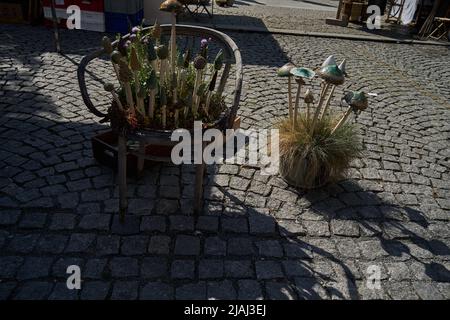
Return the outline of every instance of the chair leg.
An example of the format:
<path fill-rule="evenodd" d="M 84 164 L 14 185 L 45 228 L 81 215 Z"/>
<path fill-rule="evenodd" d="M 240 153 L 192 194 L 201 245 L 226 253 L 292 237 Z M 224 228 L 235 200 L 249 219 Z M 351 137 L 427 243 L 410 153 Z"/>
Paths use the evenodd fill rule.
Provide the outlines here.
<path fill-rule="evenodd" d="M 196 167 L 195 183 L 194 200 L 194 214 L 198 215 L 202 208 L 203 186 L 204 174 L 205 168 L 205 164 L 203 163 L 201 164 L 197 164 Z"/>
<path fill-rule="evenodd" d="M 127 160 L 126 143 L 126 139 L 123 135 L 119 135 L 118 142 L 118 165 L 119 199 L 119 219 L 121 223 L 124 223 L 125 216 L 127 209 L 127 166 L 126 162 Z"/>
<path fill-rule="evenodd" d="M 145 159 L 143 155 L 145 154 L 145 144 L 142 142 L 140 142 L 139 145 L 139 153 L 140 155 L 138 156 L 137 167 L 136 178 L 138 179 L 142 177 L 145 161 Z"/>

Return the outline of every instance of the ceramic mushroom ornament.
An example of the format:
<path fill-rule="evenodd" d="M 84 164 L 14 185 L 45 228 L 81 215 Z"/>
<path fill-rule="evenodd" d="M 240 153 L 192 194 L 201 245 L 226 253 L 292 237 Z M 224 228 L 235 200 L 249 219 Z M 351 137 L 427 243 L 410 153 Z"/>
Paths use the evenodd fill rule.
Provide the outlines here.
<path fill-rule="evenodd" d="M 148 108 L 148 115 L 151 120 L 154 117 L 155 101 L 156 92 L 157 88 L 157 82 L 156 71 L 152 70 L 147 81 L 147 85 L 149 93 Z"/>
<path fill-rule="evenodd" d="M 104 90 L 111 93 L 112 96 L 114 101 L 115 101 L 120 111 L 124 109 L 122 104 L 120 100 L 115 91 L 114 85 L 111 83 L 108 83 L 104 84 Z"/>
<path fill-rule="evenodd" d="M 196 75 L 193 92 L 192 98 L 193 104 L 193 112 L 195 118 L 196 114 L 196 110 L 197 112 L 196 106 L 198 106 L 199 99 L 198 92 L 199 87 L 201 83 L 202 74 L 202 70 L 206 67 L 207 62 L 205 58 L 200 55 L 198 55 L 194 60 L 194 66 L 196 70 Z"/>
<path fill-rule="evenodd" d="M 127 101 L 128 107 L 130 111 L 133 115 L 135 114 L 134 109 L 134 104 L 132 91 L 130 83 L 133 77 L 133 74 L 128 65 L 124 60 L 120 60 L 119 63 L 119 79 L 123 86 L 125 90 L 126 99 Z"/>
<path fill-rule="evenodd" d="M 325 103 L 325 105 L 321 116 L 321 120 L 324 116 L 326 116 L 330 103 L 336 87 L 336 85 L 332 85 L 331 90 Z M 347 59 L 345 59 L 339 64 L 338 68 L 342 73 L 344 76 L 345 78 L 347 75 L 345 70 L 346 60 Z"/>
<path fill-rule="evenodd" d="M 295 65 L 289 62 L 284 65 L 278 69 L 277 74 L 280 77 L 287 77 L 288 79 L 288 99 L 289 117 L 292 121 L 293 117 L 292 97 L 291 73 L 290 74 L 291 69 L 295 67 Z"/>
<path fill-rule="evenodd" d="M 142 93 L 140 96 L 139 93 L 141 90 L 139 78 L 139 72 L 141 68 L 141 65 L 138 58 L 136 50 L 133 46 L 130 54 L 130 65 L 133 72 L 134 78 L 134 84 L 136 96 L 137 106 L 137 107 L 138 112 L 145 116 L 144 103 L 144 99 Z"/>
<path fill-rule="evenodd" d="M 310 89 L 307 89 L 307 90 L 304 97 L 304 101 L 307 107 L 306 112 L 306 119 L 307 123 L 309 123 L 310 117 L 310 106 L 313 102 L 314 104 L 314 97 Z"/>
<path fill-rule="evenodd" d="M 293 125 L 297 125 L 298 121 L 298 112 L 301 89 L 301 86 L 305 83 L 304 79 L 311 79 L 315 76 L 315 72 L 311 69 L 305 68 L 301 67 L 303 68 L 291 68 L 290 73 L 294 76 L 296 81 L 298 85 L 298 87 L 295 100 L 294 112 L 293 121 Z"/>
<path fill-rule="evenodd" d="M 330 86 L 332 86 L 331 96 L 333 94 L 335 86 L 339 85 L 344 83 L 345 78 L 343 73 L 336 64 L 328 64 L 322 67 L 317 73 L 322 79 L 324 82 L 324 86 L 322 90 L 318 105 L 315 112 L 312 124 L 312 131 L 314 130 L 315 124 L 321 112 L 322 106 L 326 95 Z M 331 99 L 329 95 L 328 104 Z M 328 60 L 331 58 L 327 59 Z"/>
<path fill-rule="evenodd" d="M 352 111 L 357 112 L 359 112 L 365 110 L 368 106 L 368 100 L 366 94 L 362 91 L 351 91 L 353 92 L 348 92 L 342 99 L 345 103 L 349 105 L 348 109 L 346 111 L 343 116 L 338 122 L 334 128 L 331 133 L 332 134 L 341 126 L 343 125 Z"/>
<path fill-rule="evenodd" d="M 168 67 L 167 60 L 169 52 L 168 53 L 168 48 L 167 46 L 163 44 L 164 45 L 160 45 L 156 48 L 156 52 L 158 57 L 160 61 L 160 71 L 159 76 L 160 82 L 162 85 L 165 81 L 167 76 L 168 71 Z"/>

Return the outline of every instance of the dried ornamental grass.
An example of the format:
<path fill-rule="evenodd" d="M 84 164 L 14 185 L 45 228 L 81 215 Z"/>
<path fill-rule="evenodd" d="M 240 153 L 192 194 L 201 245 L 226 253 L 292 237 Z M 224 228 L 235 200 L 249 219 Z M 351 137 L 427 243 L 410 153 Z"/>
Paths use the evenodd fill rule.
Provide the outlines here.
<path fill-rule="evenodd" d="M 350 123 L 345 123 L 337 129 L 331 134 L 338 120 L 336 117 L 324 117 L 316 122 L 315 127 L 314 134 L 311 134 L 310 129 L 313 120 L 306 120 L 306 114 L 301 113 L 297 127 L 293 127 L 289 119 L 283 119 L 277 124 L 280 134 L 280 154 L 282 158 L 280 162 L 280 169 L 281 173 L 289 183 L 299 187 L 310 188 L 321 186 L 328 182 L 340 179 L 352 160 L 360 156 L 362 151 L 361 142 L 357 133 L 357 126 Z"/>

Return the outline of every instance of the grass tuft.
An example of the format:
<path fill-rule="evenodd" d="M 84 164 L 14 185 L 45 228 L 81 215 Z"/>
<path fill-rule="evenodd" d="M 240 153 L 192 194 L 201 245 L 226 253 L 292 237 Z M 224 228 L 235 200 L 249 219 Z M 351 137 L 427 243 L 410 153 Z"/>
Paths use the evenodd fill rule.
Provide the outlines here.
<path fill-rule="evenodd" d="M 360 140 L 358 136 L 356 125 L 347 122 L 331 134 L 338 120 L 331 116 L 316 120 L 314 132 L 311 134 L 312 119 L 307 120 L 304 114 L 300 114 L 299 122 L 295 128 L 291 125 L 290 119 L 284 119 L 279 122 L 277 126 L 280 133 L 280 172 L 290 183 L 299 187 L 308 188 L 318 187 L 328 182 L 340 179 L 353 159 L 361 156 L 362 149 Z"/>

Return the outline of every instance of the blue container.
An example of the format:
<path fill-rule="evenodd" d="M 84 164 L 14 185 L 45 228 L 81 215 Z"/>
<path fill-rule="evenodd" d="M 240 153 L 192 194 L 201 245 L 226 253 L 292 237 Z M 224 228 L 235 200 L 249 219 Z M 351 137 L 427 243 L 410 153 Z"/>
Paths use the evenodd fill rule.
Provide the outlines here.
<path fill-rule="evenodd" d="M 127 34 L 129 31 L 129 23 L 132 27 L 135 26 L 140 25 L 143 19 L 145 11 L 141 10 L 134 14 L 114 13 L 109 12 L 105 12 L 105 24 L 106 32 L 112 33 L 116 33 Z"/>

